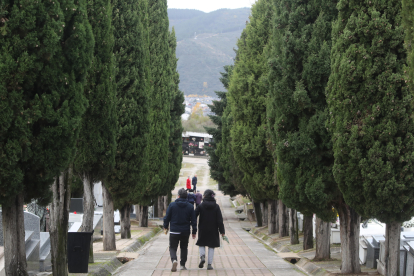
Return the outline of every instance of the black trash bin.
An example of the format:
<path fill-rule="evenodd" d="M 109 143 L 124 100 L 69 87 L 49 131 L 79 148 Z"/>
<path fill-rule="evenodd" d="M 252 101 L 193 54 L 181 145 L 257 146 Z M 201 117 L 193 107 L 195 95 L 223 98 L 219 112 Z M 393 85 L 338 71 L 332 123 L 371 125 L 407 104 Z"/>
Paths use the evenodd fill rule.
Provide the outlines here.
<path fill-rule="evenodd" d="M 68 235 L 67 251 L 68 255 L 68 267 L 69 273 L 88 273 L 88 269 L 89 253 L 91 238 L 94 231 L 90 232 L 69 232 Z"/>

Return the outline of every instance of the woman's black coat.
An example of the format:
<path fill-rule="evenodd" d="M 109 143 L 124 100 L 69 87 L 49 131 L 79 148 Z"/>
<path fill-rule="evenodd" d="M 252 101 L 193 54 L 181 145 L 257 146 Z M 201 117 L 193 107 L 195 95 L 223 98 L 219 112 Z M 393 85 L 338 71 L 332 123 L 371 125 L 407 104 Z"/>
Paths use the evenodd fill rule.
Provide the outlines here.
<path fill-rule="evenodd" d="M 201 246 L 207 246 L 211 248 L 220 247 L 220 234 L 225 234 L 222 214 L 219 206 L 213 197 L 206 197 L 201 204 L 197 207 L 195 212 L 196 216 L 199 216 L 198 233 L 198 239 L 196 245 Z"/>

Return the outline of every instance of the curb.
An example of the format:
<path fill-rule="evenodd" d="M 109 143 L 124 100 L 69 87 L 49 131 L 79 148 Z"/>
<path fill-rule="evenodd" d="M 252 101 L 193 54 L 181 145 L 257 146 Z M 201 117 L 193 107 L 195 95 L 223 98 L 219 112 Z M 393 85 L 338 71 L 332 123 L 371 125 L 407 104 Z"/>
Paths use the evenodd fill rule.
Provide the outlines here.
<path fill-rule="evenodd" d="M 119 261 L 117 256 L 112 258 L 96 271 L 92 272 L 89 273 L 88 276 L 110 276 L 119 268 L 124 265 Z M 139 238 L 133 243 L 129 246 L 122 250 L 121 252 L 135 252 L 142 247 L 145 243 L 149 241 L 154 237 L 161 232 L 162 229 L 160 227 L 156 227 L 146 234 Z"/>
<path fill-rule="evenodd" d="M 99 268 L 97 271 L 89 273 L 88 276 L 90 275 L 93 276 L 111 276 L 113 272 L 123 265 L 117 258 L 118 257 L 113 257 L 109 262 L 105 263 L 103 267 Z"/>
<path fill-rule="evenodd" d="M 301 257 L 301 259 L 295 264 L 300 270 L 309 275 L 318 276 L 329 276 L 334 275 L 313 263 L 308 259 L 303 257 Z"/>
<path fill-rule="evenodd" d="M 148 233 L 139 238 L 133 243 L 127 247 L 122 250 L 121 252 L 135 252 L 142 247 L 145 243 L 149 241 L 159 233 L 162 231 L 161 227 L 156 227 Z"/>

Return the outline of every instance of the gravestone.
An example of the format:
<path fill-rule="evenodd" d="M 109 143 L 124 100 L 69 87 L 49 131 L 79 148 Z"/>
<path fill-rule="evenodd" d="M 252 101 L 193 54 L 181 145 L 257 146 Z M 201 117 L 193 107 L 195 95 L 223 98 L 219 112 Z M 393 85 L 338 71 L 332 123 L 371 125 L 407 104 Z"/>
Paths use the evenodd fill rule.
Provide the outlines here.
<path fill-rule="evenodd" d="M 35 240 L 40 240 L 40 218 L 37 216 L 33 214 L 28 212 L 24 212 L 24 220 L 25 230 L 34 232 L 32 236 Z M 4 242 L 2 220 L 2 213 L 0 209 L 0 246 L 4 246 Z"/>
<path fill-rule="evenodd" d="M 40 218 L 36 215 L 28 212 L 24 212 L 25 237 L 26 260 L 27 262 L 27 271 L 39 271 L 39 261 L 40 239 Z M 2 220 L 2 213 L 0 210 L 0 246 L 4 246 L 4 242 Z"/>
<path fill-rule="evenodd" d="M 70 205 L 70 213 L 74 213 L 74 212 L 78 213 L 83 214 L 83 198 L 71 198 Z"/>
<path fill-rule="evenodd" d="M 414 274 L 414 241 L 409 241 L 411 242 L 407 242 L 407 247 L 405 248 L 407 251 L 406 265 L 405 274 L 407 276 L 413 276 Z"/>
<path fill-rule="evenodd" d="M 367 255 L 367 244 L 366 240 L 362 237 L 359 241 L 359 255 L 361 265 L 366 263 Z"/>
<path fill-rule="evenodd" d="M 380 241 L 381 241 L 385 240 L 384 236 L 373 236 L 371 237 L 364 237 L 367 245 L 367 252 L 366 267 L 369 268 L 377 268 L 377 259 L 379 259 Z"/>

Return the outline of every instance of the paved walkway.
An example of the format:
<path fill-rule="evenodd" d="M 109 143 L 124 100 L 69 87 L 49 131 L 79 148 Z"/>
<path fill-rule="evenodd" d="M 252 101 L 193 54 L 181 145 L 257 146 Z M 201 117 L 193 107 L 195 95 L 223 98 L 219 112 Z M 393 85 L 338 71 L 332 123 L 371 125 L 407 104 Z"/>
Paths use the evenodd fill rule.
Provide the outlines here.
<path fill-rule="evenodd" d="M 214 270 L 206 271 L 207 264 L 203 269 L 198 268 L 199 261 L 198 246 L 195 245 L 196 240 L 190 239 L 187 266 L 188 271 L 180 271 L 178 266 L 178 272 L 171 272 L 171 262 L 168 249 L 168 236 L 163 233 L 156 238 L 140 251 L 139 257 L 123 266 L 115 275 L 122 276 L 132 275 L 147 276 L 164 276 L 168 275 L 175 276 L 185 276 L 189 275 L 210 276 L 215 275 L 220 276 L 224 275 L 233 276 L 239 275 L 254 276 L 258 275 L 263 276 L 279 275 L 282 276 L 303 276 L 303 273 L 298 270 L 295 266 L 285 261 L 274 252 L 261 243 L 241 228 L 241 224 L 238 220 L 231 205 L 229 197 L 217 192 L 217 202 L 221 205 L 226 232 L 226 236 L 229 238 L 230 244 L 225 243 L 222 248 L 216 248 L 213 264 Z M 200 189 L 204 190 L 208 181 L 204 178 L 203 185 Z M 204 165 L 208 163 L 203 160 L 199 165 Z"/>

